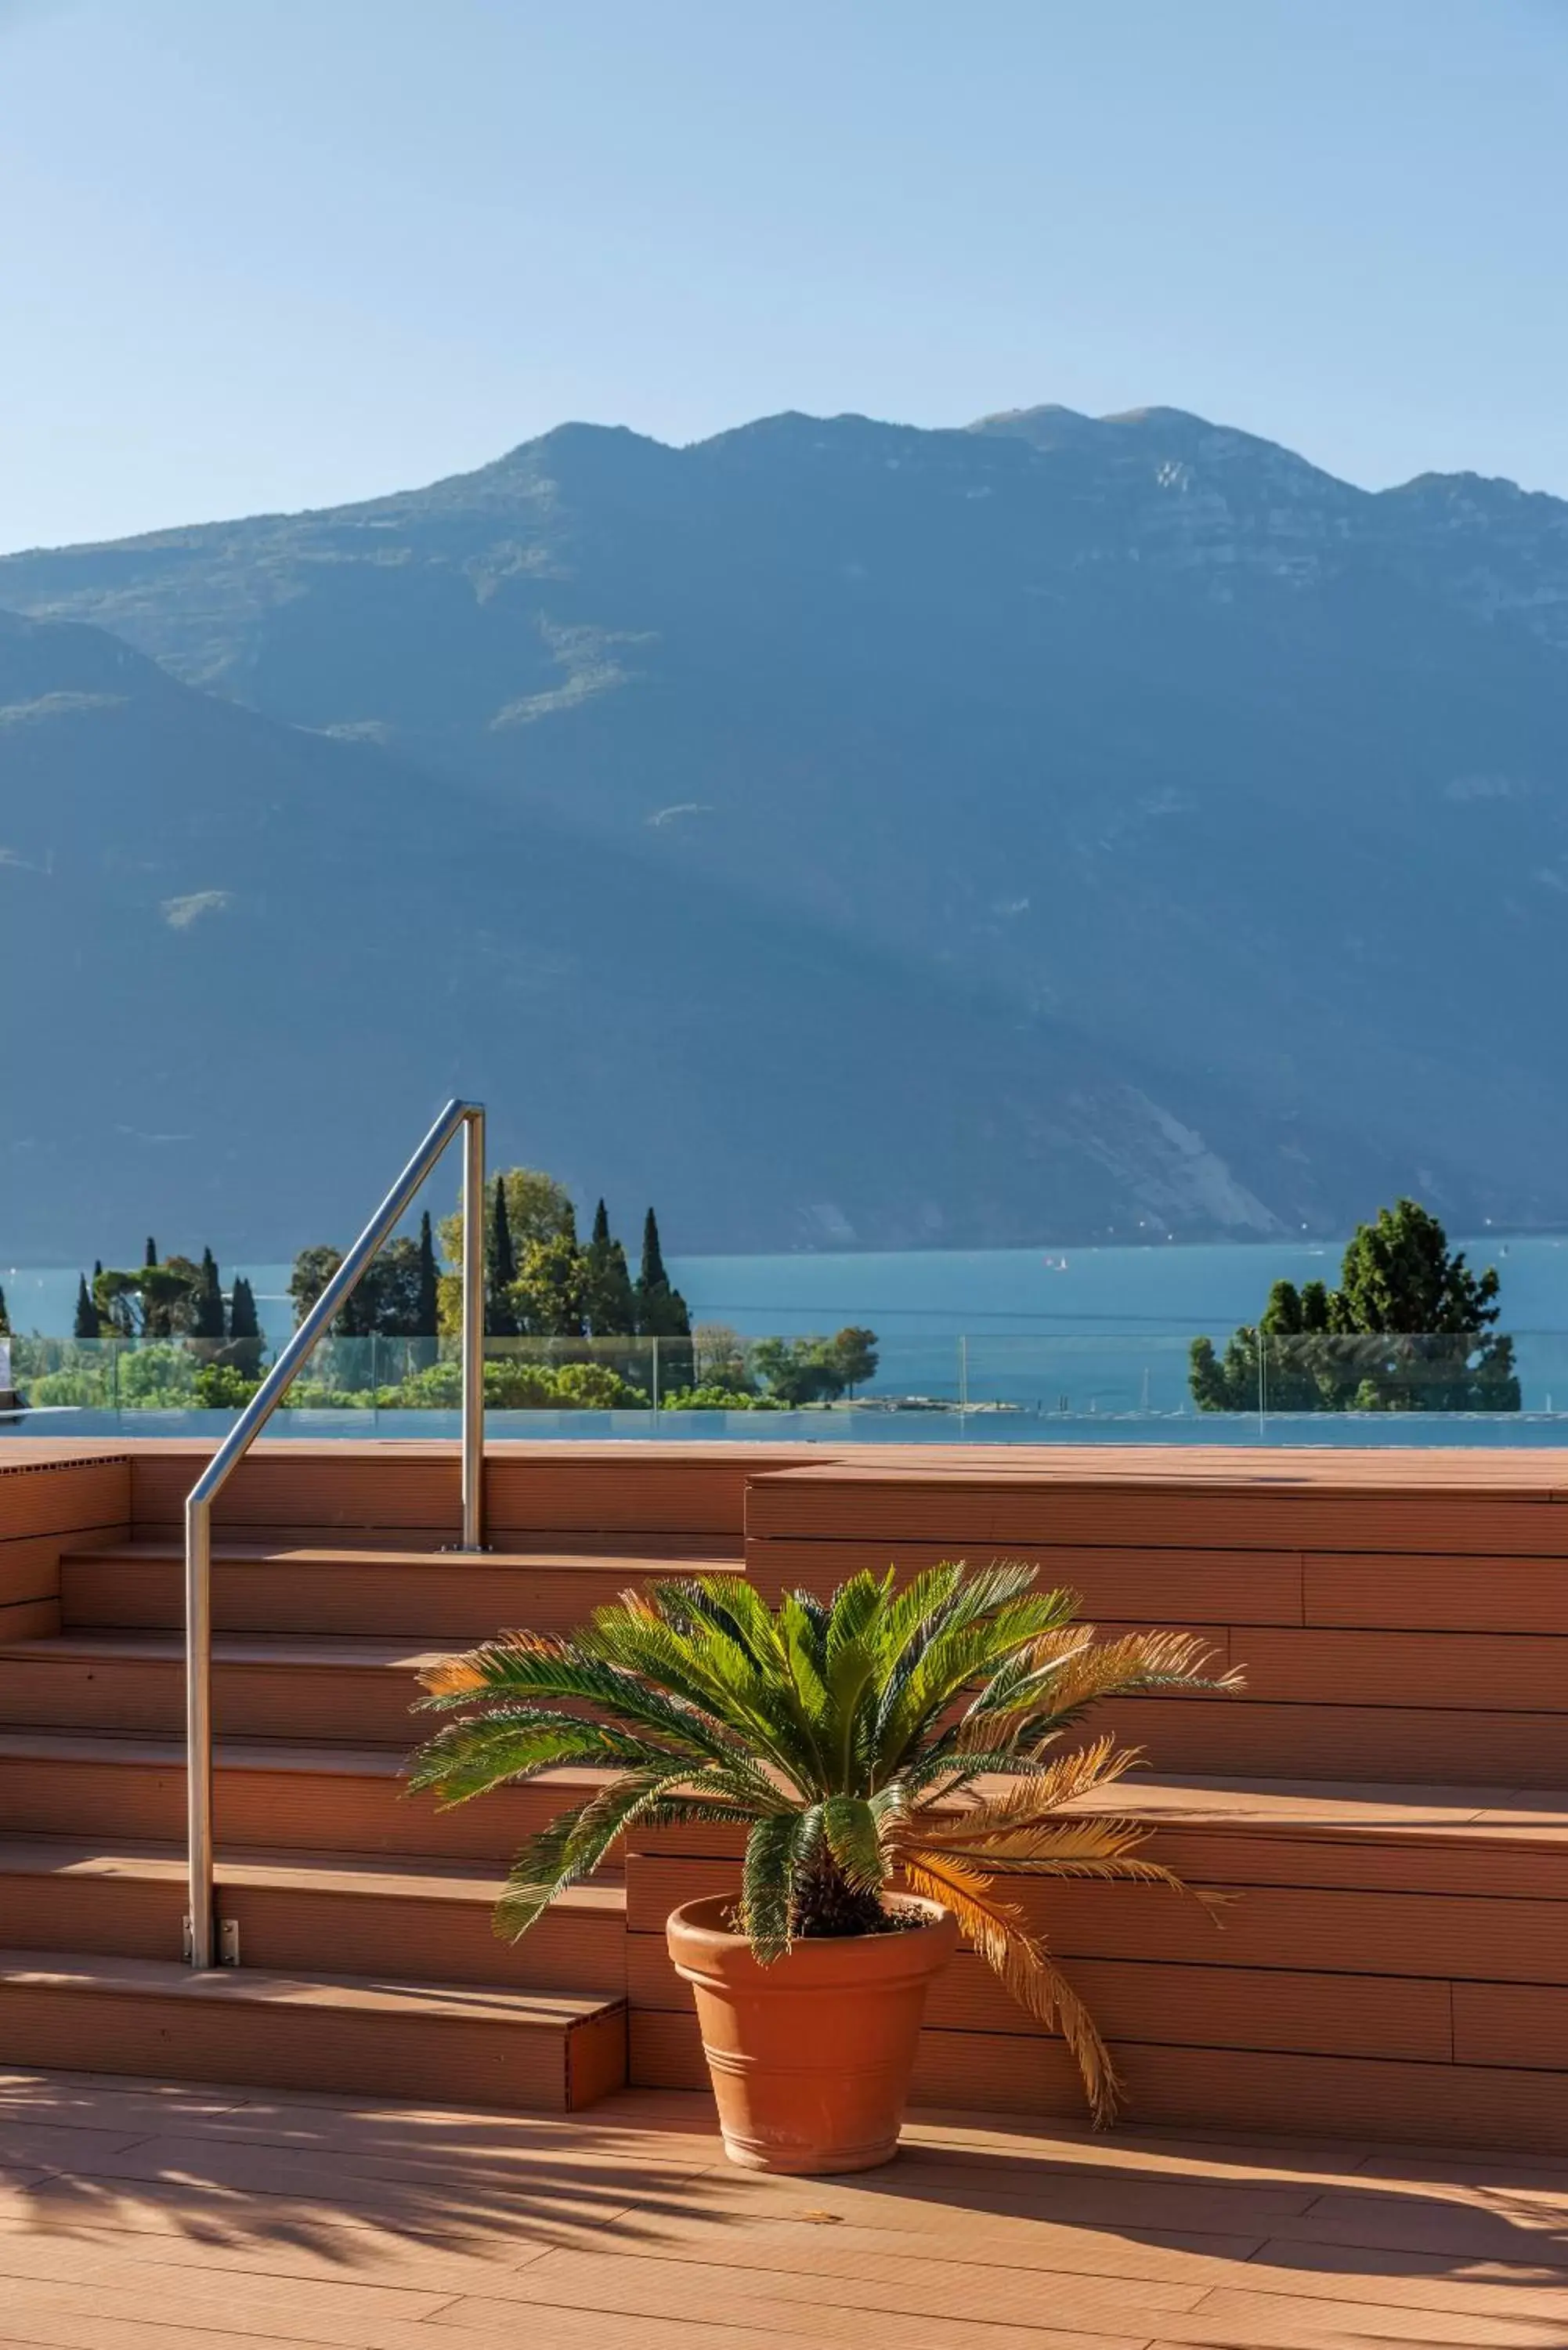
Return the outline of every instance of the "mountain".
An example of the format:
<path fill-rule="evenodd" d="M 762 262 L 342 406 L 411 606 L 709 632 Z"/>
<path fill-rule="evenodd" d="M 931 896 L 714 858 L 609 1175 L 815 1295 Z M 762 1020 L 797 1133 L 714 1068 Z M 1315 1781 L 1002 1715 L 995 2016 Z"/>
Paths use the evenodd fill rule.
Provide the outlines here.
<path fill-rule="evenodd" d="M 145 1231 L 266 1256 L 355 1229 L 441 1099 L 463 1090 L 493 1104 L 494 1152 L 550 1165 L 587 1201 L 604 1189 L 628 1232 L 651 1196 L 679 1246 L 1023 1239 L 1114 1214 L 1269 1226 L 1270 1213 L 1159 1102 L 1141 1067 L 1112 1068 L 1062 1021 L 1021 1021 L 1008 1005 L 698 877 L 672 886 L 633 856 L 427 776 L 380 749 L 296 729 L 188 687 L 103 630 L 0 614 L 0 986 L 7 1002 L 6 1138 L 0 1157 L 0 1233 L 9 1260 L 132 1256 Z"/>
<path fill-rule="evenodd" d="M 389 1115 L 352 1140 L 358 1199 L 447 1073 L 481 1065 L 497 1103 L 515 1104 L 518 1153 L 678 1203 L 679 1246 L 1080 1239 L 1153 1226 L 1189 1235 L 1343 1226 L 1397 1188 L 1416 1190 L 1453 1223 L 1568 1222 L 1568 1113 L 1557 1028 L 1568 971 L 1568 504 L 1466 475 L 1365 494 L 1265 441 L 1166 409 L 1098 420 L 1044 407 L 950 431 L 786 414 L 679 450 L 618 430 L 568 424 L 474 473 L 351 508 L 206 525 L 0 561 L 0 603 L 45 623 L 90 623 L 145 654 L 132 711 L 98 704 L 0 732 L 0 791 L 12 806 L 13 743 L 60 734 L 82 818 L 128 859 L 217 805 L 254 892 L 194 855 L 158 900 L 233 893 L 160 940 L 136 980 L 256 927 L 250 964 L 308 1018 L 327 1069 L 364 1055 Z M 283 1052 L 295 1012 L 246 992 L 238 949 L 222 950 L 244 1016 L 249 1084 Z M 138 806 L 180 764 L 148 749 L 152 702 L 186 748 L 192 816 Z M 201 1072 L 219 1055 L 205 991 L 161 1015 Z M 256 1214 L 306 1131 L 279 1080 Z M 490 940 L 504 1017 L 479 1000 L 469 936 Z M 7 699 L 99 692 L 37 685 L 36 638 Z M 56 1131 L 44 1045 L 33 1133 Z M 265 853 L 253 836 L 254 801 L 278 808 Z"/>

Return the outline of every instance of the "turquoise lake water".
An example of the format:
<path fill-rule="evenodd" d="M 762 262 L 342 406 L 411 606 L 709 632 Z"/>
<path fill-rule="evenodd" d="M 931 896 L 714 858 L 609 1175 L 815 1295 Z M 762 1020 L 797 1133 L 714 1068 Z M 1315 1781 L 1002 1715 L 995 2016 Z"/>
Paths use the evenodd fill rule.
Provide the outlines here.
<path fill-rule="evenodd" d="M 1487 1237 L 1467 1243 L 1473 1263 L 1496 1263 L 1502 1278 L 1503 1326 L 1515 1335 L 1525 1411 L 1490 1420 L 1438 1423 L 1436 1415 L 1309 1417 L 1290 1428 L 1275 1411 L 1220 1419 L 1193 1413 L 1187 1388 L 1187 1347 L 1199 1332 L 1219 1339 L 1260 1311 L 1272 1281 L 1336 1277 L 1340 1244 L 1307 1243 L 670 1258 L 671 1271 L 698 1319 L 726 1322 L 743 1336 L 794 1335 L 862 1323 L 877 1332 L 881 1366 L 864 1399 L 875 1405 L 921 1398 L 931 1409 L 834 1414 L 833 1440 L 1005 1440 L 1081 1438 L 1350 1442 L 1563 1442 L 1568 1413 L 1568 1235 Z M 15 1328 L 57 1334 L 69 1330 L 76 1269 L 0 1269 Z M 776 1438 L 829 1433 L 819 1415 L 665 1415 L 659 1432 Z M 281 1338 L 290 1326 L 286 1265 L 240 1265 L 252 1280 L 268 1337 Z M 607 1432 L 604 1415 L 492 1414 L 495 1430 L 529 1434 Z M 446 1414 L 380 1415 L 379 1432 L 436 1433 Z M 136 1424 L 150 1432 L 160 1415 L 136 1414 Z M 88 1414 L 70 1414 L 69 1424 L 86 1433 Z M 630 1428 L 652 1415 L 615 1415 Z"/>
<path fill-rule="evenodd" d="M 670 1257 L 670 1270 L 698 1318 L 726 1321 L 748 1336 L 836 1328 L 850 1322 L 868 1324 L 888 1341 L 954 1336 L 1147 1333 L 1186 1339 L 1201 1331 L 1217 1337 L 1260 1310 L 1273 1279 L 1336 1279 L 1342 1243 L 1266 1244 Z M 1505 1326 L 1516 1332 L 1568 1332 L 1568 1234 L 1467 1241 L 1472 1263 L 1498 1264 Z M 70 1330 L 78 1269 L 0 1268 L 14 1328 L 59 1336 Z M 225 1283 L 237 1269 L 251 1278 L 269 1337 L 282 1336 L 291 1327 L 286 1264 L 244 1263 L 223 1267 Z"/>

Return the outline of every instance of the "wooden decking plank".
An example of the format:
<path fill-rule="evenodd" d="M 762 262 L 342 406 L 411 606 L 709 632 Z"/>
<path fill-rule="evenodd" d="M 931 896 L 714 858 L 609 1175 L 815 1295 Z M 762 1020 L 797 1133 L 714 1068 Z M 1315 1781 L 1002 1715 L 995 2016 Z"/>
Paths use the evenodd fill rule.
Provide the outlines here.
<path fill-rule="evenodd" d="M 1542 2350 L 1568 2331 L 1568 2164 L 1376 2151 L 1363 2145 L 1120 2132 L 1104 2139 L 1039 2125 L 917 2116 L 898 2163 L 859 2178 L 766 2179 L 727 2168 L 698 2100 L 618 2099 L 576 2124 L 355 2099 L 293 2097 L 200 2115 L 126 2146 L 113 2131 L 72 2124 L 81 2154 L 0 2200 L 0 2338 L 83 2350 L 182 2350 L 286 2341 L 296 2350 L 416 2350 L 443 2340 L 603 2350 L 798 2350 L 896 2337 L 919 2350 L 1146 2350 L 1153 2343 L 1241 2350 L 1361 2350 L 1367 2341 Z M 59 2085 L 62 2113 L 146 2103 L 142 2084 L 101 2088 L 78 2076 Z M 47 2100 L 47 2075 L 16 2085 Z"/>

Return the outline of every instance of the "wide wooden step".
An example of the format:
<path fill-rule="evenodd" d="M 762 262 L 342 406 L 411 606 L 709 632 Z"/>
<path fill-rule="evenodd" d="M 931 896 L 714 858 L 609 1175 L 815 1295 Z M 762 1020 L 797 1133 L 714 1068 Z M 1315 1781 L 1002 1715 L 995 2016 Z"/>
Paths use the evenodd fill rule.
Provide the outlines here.
<path fill-rule="evenodd" d="M 471 1865 L 301 1851 L 223 1851 L 217 1856 L 216 1911 L 237 1928 L 243 1963 L 279 1973 L 321 1967 L 368 1976 L 623 1995 L 626 1977 L 625 1890 L 618 1880 L 597 1881 L 563 1895 L 517 1944 L 497 1938 L 492 1918 L 504 1877 Z M 157 1960 L 179 1957 L 186 1898 L 185 1851 L 174 1842 L 104 1844 L 80 1837 L 0 1837 L 0 1911 L 8 1944 Z"/>
<path fill-rule="evenodd" d="M 1255 1694 L 1245 1635 L 1237 1630 L 1229 1645 L 1244 1681 L 1240 1697 L 1127 1697 L 1093 1714 L 1092 1733 L 1109 1732 L 1150 1754 L 1160 1770 L 1228 1776 L 1291 1776 L 1405 1783 L 1446 1779 L 1459 1772 L 1491 1784 L 1552 1791 L 1568 1773 L 1568 1740 L 1563 1715 L 1539 1704 L 1409 1704 L 1417 1680 L 1391 1665 L 1381 1704 L 1336 1704 L 1345 1684 L 1324 1677 L 1320 1695 L 1279 1701 Z M 1515 1648 L 1568 1648 L 1568 1640 L 1519 1640 Z M 1532 1673 L 1520 1671 L 1519 1695 L 1531 1688 Z"/>
<path fill-rule="evenodd" d="M 381 2096 L 558 2112 L 577 2110 L 624 2084 L 624 2002 L 595 1993 L 499 1991 L 447 1982 L 421 1983 L 242 1969 L 197 1973 L 175 1961 L 8 1948 L 0 1950 L 0 2062 L 298 2089 L 328 2087 Z"/>
<path fill-rule="evenodd" d="M 1224 1477 L 1167 1465 L 1163 1484 L 1127 1473 L 1118 1460 L 1088 1482 L 977 1472 L 794 1471 L 753 1484 L 747 1545 L 748 1574 L 769 1596 L 793 1582 L 824 1592 L 850 1574 L 895 1561 L 905 1575 L 950 1555 L 987 1561 L 1001 1552 L 1033 1562 L 1042 1582 L 1075 1591 L 1086 1617 L 1108 1633 L 1158 1624 L 1189 1629 L 1243 1681 L 1240 1695 L 1220 1699 L 1155 1697 L 1110 1708 L 1093 1723 L 1147 1749 L 1160 1770 L 1404 1782 L 1465 1778 L 1551 1790 L 1565 1777 L 1562 1693 L 1568 1685 L 1568 1564 L 1551 1482 L 1526 1497 L 1453 1490 L 1448 1471 L 1437 1473 L 1431 1495 L 1388 1489 L 1357 1496 L 1322 1482 L 1315 1469 L 1241 1471 L 1233 1459 Z"/>
<path fill-rule="evenodd" d="M 1076 1809 L 1141 1817 L 1153 1831 L 1147 1853 L 1225 1898 L 1217 1915 L 1165 1887 L 1001 1877 L 1005 1893 L 1057 1954 L 1111 2038 L 1138 2121 L 1230 2128 L 1304 2129 L 1568 2153 L 1568 1794 L 1489 1787 L 1355 1785 L 1216 1778 L 1134 1780 Z M 667 1959 L 664 1920 L 677 1903 L 738 1887 L 741 1862 L 719 1829 L 636 1830 L 627 1866 L 633 2081 L 648 2086 L 701 2087 L 703 2067 L 689 1997 Z M 1060 2043 L 1016 2007 L 973 1951 L 963 1951 L 931 1990 L 915 2095 L 981 2110 L 1075 2114 L 1082 2104 Z"/>
<path fill-rule="evenodd" d="M 644 1534 L 670 1537 L 696 1551 L 721 1551 L 742 1536 L 746 1483 L 753 1471 L 820 1457 L 820 1447 L 764 1442 L 534 1440 L 488 1441 L 485 1450 L 485 1516 L 490 1541 L 522 1547 L 536 1544 L 538 1529 L 606 1536 L 606 1549 L 632 1548 Z M 351 1537 L 365 1531 L 393 1530 L 413 1541 L 455 1542 L 460 1523 L 460 1467 L 457 1443 L 449 1440 L 376 1438 L 368 1426 L 365 1440 L 263 1439 L 246 1456 L 219 1498 L 214 1521 L 222 1533 L 303 1526 L 331 1527 Z M 185 1496 L 212 1451 L 211 1442 L 187 1439 L 130 1444 L 130 1517 L 139 1527 L 173 1535 L 182 1523 Z"/>
<path fill-rule="evenodd" d="M 731 1555 L 577 1552 L 564 1548 L 464 1554 L 431 1549 L 316 1543 L 226 1543 L 213 1551 L 213 1619 L 217 1630 L 374 1638 L 404 1637 L 460 1646 L 486 1638 L 506 1625 L 566 1634 L 620 1591 L 670 1575 L 742 1572 L 739 1557 Z M 64 1551 L 59 1565 L 61 1618 L 66 1628 L 181 1629 L 184 1620 L 182 1551 L 172 1542 L 139 1542 Z"/>
<path fill-rule="evenodd" d="M 379 1744 L 407 1752 L 436 1726 L 411 1710 L 422 1692 L 415 1676 L 444 1652 L 415 1642 L 288 1635 L 222 1633 L 213 1643 L 213 1700 L 216 1731 L 223 1736 Z M 173 1738 L 182 1734 L 185 1702 L 183 1639 L 178 1634 L 99 1630 L 0 1644 L 0 1726 L 113 1731 Z"/>
<path fill-rule="evenodd" d="M 430 1795 L 410 1794 L 398 1752 L 385 1749 L 226 1740 L 214 1749 L 214 1803 L 217 1838 L 227 1846 L 422 1856 L 505 1864 L 526 1836 L 605 1785 L 609 1773 L 573 1769 L 550 1772 L 524 1786 L 506 1788 L 476 1802 L 443 1811 Z M 0 1731 L 0 1834 L 59 1835 L 181 1841 L 185 1828 L 185 1760 L 182 1743 L 151 1738 L 29 1730 Z"/>

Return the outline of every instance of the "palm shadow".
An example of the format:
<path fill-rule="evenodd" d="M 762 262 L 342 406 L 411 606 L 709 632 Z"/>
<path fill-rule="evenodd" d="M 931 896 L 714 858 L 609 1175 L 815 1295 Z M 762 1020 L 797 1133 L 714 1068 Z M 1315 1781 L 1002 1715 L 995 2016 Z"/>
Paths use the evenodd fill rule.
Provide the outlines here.
<path fill-rule="evenodd" d="M 1126 2129 L 1106 2136 L 992 2115 L 919 2116 L 896 2163 L 850 2178 L 773 2178 L 739 2171 L 725 2163 L 706 2096 L 631 2091 L 566 2118 L 65 2074 L 13 2076 L 0 2085 L 0 2165 L 11 2165 L 6 2225 L 45 2236 L 96 2240 L 138 2232 L 182 2238 L 236 2269 L 265 2246 L 318 2273 L 380 2281 L 443 2254 L 517 2266 L 553 2250 L 626 2253 L 790 2275 L 790 2291 L 832 2299 L 836 2278 L 856 2275 L 860 2302 L 898 2252 L 907 2310 L 940 2262 L 1017 2272 L 1020 2310 L 1055 2276 L 1186 2279 L 1202 2291 L 1183 2319 L 1181 2341 L 1200 2345 L 1204 2295 L 1300 2293 L 1332 2321 L 1333 2303 L 1398 2303 L 1400 2340 L 1420 2350 L 1420 2308 L 1449 2314 L 1429 2339 L 1454 2342 L 1453 2312 L 1496 2315 L 1504 2295 L 1526 2286 L 1561 2292 L 1563 2318 L 1540 2341 L 1568 2344 L 1568 2160 Z M 1211 2338 L 1235 2345 L 1234 2319 Z"/>

